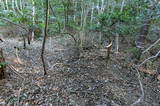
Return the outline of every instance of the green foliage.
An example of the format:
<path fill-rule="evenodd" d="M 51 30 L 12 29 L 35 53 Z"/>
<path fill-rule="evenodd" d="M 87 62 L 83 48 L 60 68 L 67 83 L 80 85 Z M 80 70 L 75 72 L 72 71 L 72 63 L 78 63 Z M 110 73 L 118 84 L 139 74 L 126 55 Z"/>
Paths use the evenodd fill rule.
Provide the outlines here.
<path fill-rule="evenodd" d="M 55 32 L 59 32 L 64 28 L 64 24 L 72 26 L 76 29 L 82 30 L 81 22 L 83 22 L 83 20 L 81 20 L 82 10 L 89 10 L 86 21 L 87 21 L 84 29 L 87 30 L 93 30 L 100 31 L 103 33 L 104 37 L 112 37 L 116 34 L 132 37 L 136 35 L 140 28 L 142 23 L 146 17 L 150 17 L 152 15 L 157 17 L 151 22 L 156 23 L 160 23 L 160 18 L 156 15 L 157 13 L 158 15 L 160 6 L 156 5 L 156 9 L 152 9 L 151 2 L 148 0 L 129 0 L 125 1 L 125 4 L 123 8 L 123 11 L 121 11 L 122 0 L 107 0 L 109 1 L 104 0 L 104 7 L 106 7 L 103 12 L 99 15 L 97 15 L 98 13 L 97 7 L 98 5 L 101 10 L 101 0 L 73 0 L 60 0 L 50 0 L 50 8 L 49 27 L 49 31 L 52 36 Z M 8 2 L 9 10 L 4 10 L 3 4 L 1 9 L 0 10 L 0 17 L 4 17 L 13 21 L 20 24 L 25 24 L 29 26 L 36 31 L 36 35 L 38 38 L 41 34 L 44 27 L 45 13 L 45 4 L 43 0 L 34 0 L 35 4 L 33 4 L 31 0 L 29 0 L 24 2 L 28 4 L 18 11 L 15 6 L 15 9 L 12 9 L 12 2 Z M 35 25 L 33 25 L 32 18 L 32 10 L 34 5 L 35 7 L 36 12 L 35 17 Z M 94 5 L 94 11 L 92 15 L 93 15 L 93 21 L 94 22 L 90 23 L 91 15 L 91 10 L 93 3 Z M 0 22 L 0 25 L 6 25 L 2 22 Z M 73 19 L 74 15 L 76 17 L 74 21 Z"/>
<path fill-rule="evenodd" d="M 141 54 L 142 53 L 140 49 L 135 47 L 131 48 L 128 50 L 129 54 L 130 52 L 132 56 L 130 56 L 134 59 L 140 60 Z"/>
<path fill-rule="evenodd" d="M 135 24 L 136 20 L 136 14 L 137 13 L 133 12 L 133 8 L 131 8 L 127 6 L 126 6 L 122 12 L 121 13 L 120 8 L 116 8 L 113 12 L 108 14 L 109 13 L 105 13 L 103 14 L 99 17 L 99 21 L 101 26 L 101 30 L 105 33 L 109 33 L 110 36 L 111 34 L 111 36 L 116 34 L 117 32 L 120 35 L 126 35 L 133 34 L 136 30 L 136 29 L 133 25 Z"/>
<path fill-rule="evenodd" d="M 157 6 L 155 9 L 151 9 L 153 8 L 148 0 L 135 0 L 133 1 L 131 0 L 125 3 L 127 4 L 125 6 L 124 4 L 123 11 L 121 11 L 121 4 L 120 6 L 118 5 L 112 10 L 114 11 L 105 12 L 100 15 L 98 19 L 100 23 L 99 29 L 102 33 L 103 32 L 104 37 L 109 38 L 115 36 L 117 34 L 122 35 L 126 35 L 130 37 L 137 35 L 143 23 L 143 21 L 151 17 L 156 16 L 158 8 Z M 158 18 L 154 19 L 154 17 L 152 22 L 160 22 Z M 116 3 L 120 2 L 121 1 L 116 1 Z M 114 7 L 110 7 L 108 8 L 112 8 Z"/>
<path fill-rule="evenodd" d="M 4 67 L 8 64 L 5 62 L 1 62 L 0 64 L 0 68 Z"/>

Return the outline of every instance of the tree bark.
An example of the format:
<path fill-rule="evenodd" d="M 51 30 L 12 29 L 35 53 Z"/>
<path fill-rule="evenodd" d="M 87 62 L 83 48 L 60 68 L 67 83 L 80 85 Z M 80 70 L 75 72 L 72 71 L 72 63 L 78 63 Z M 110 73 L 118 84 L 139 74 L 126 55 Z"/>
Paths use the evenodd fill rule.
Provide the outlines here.
<path fill-rule="evenodd" d="M 49 0 L 46 0 L 46 10 L 45 23 L 44 35 L 42 47 L 41 56 L 42 61 L 44 70 L 44 75 L 47 75 L 46 68 L 46 66 L 44 58 L 45 45 L 47 36 L 48 24 L 49 8 Z"/>
<path fill-rule="evenodd" d="M 144 43 L 145 45 L 147 34 L 148 36 L 150 26 L 151 24 L 151 20 L 149 19 L 150 20 L 145 20 L 142 27 L 141 27 L 140 31 L 140 35 L 137 41 L 137 47 L 142 48 L 144 48 Z"/>
<path fill-rule="evenodd" d="M 0 50 L 0 80 L 5 78 L 5 69 L 6 71 L 5 58 L 3 56 L 3 51 L 1 47 Z"/>

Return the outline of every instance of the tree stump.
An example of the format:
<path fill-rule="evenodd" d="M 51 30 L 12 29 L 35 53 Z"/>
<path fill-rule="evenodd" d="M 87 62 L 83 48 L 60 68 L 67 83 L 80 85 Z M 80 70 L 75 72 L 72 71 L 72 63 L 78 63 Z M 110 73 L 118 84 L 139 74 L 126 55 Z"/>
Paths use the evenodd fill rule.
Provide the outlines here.
<path fill-rule="evenodd" d="M 3 56 L 3 51 L 1 47 L 0 50 L 0 80 L 5 78 L 5 72 L 6 68 L 5 59 Z"/>

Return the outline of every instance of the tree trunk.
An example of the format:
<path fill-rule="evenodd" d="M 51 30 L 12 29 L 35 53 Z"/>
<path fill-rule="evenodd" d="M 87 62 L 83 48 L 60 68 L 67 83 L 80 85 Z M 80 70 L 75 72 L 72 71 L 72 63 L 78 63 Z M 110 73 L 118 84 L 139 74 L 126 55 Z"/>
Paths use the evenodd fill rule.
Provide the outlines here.
<path fill-rule="evenodd" d="M 5 78 L 5 69 L 6 71 L 5 58 L 3 56 L 3 51 L 1 47 L 0 52 L 0 80 L 4 78 Z"/>
<path fill-rule="evenodd" d="M 49 10 L 49 0 L 46 0 L 46 10 L 45 23 L 44 35 L 42 47 L 41 56 L 42 61 L 44 70 L 44 75 L 47 75 L 46 66 L 44 58 L 45 45 L 47 36 L 48 24 Z"/>
<path fill-rule="evenodd" d="M 151 22 L 150 18 L 149 20 L 145 20 L 144 23 L 145 24 L 141 27 L 140 31 L 140 35 L 137 41 L 137 47 L 140 48 L 144 48 L 144 43 L 145 45 L 147 35 L 148 35 Z"/>

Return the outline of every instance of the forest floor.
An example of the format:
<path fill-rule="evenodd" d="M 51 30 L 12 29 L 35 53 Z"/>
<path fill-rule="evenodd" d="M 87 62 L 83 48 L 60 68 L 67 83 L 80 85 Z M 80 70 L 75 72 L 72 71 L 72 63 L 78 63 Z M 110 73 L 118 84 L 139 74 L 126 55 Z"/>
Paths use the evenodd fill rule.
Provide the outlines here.
<path fill-rule="evenodd" d="M 0 81 L 0 105 L 9 104 L 6 106 L 13 106 L 13 104 L 20 106 L 80 106 L 128 106 L 130 105 L 140 98 L 142 94 L 138 78 L 137 70 L 132 69 L 130 63 L 126 63 L 125 58 L 129 55 L 121 52 L 117 55 L 113 53 L 110 60 L 108 62 L 105 58 L 105 53 L 95 49 L 79 51 L 75 48 L 69 48 L 64 46 L 59 43 L 59 39 L 48 39 L 46 46 L 45 56 L 47 67 L 48 76 L 43 76 L 43 70 L 42 63 L 40 58 L 42 41 L 34 41 L 31 45 L 27 46 L 27 49 L 22 49 L 22 43 L 15 38 L 5 38 L 4 42 L 0 44 L 0 48 L 3 48 L 4 55 L 6 59 L 6 61 L 11 68 L 7 67 L 7 78 Z M 141 72 L 141 80 L 144 91 L 144 97 L 138 106 L 160 106 L 160 83 L 157 79 L 153 79 L 151 75 L 146 75 Z M 17 54 L 15 47 L 19 48 Z"/>

